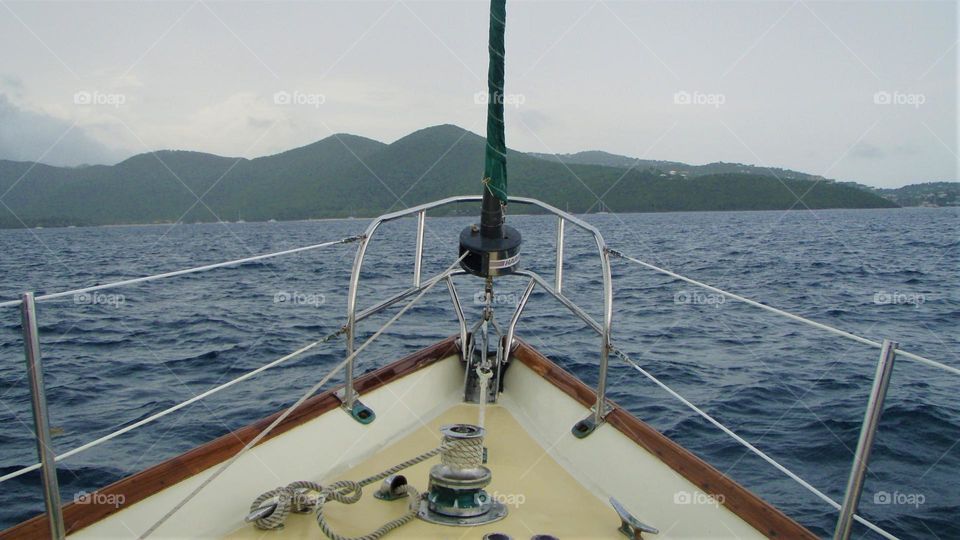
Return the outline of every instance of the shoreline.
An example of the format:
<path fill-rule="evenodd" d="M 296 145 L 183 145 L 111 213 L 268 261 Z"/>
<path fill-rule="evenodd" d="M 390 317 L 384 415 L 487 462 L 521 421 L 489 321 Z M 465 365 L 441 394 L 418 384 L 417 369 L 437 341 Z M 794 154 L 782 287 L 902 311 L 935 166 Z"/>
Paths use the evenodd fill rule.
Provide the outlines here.
<path fill-rule="evenodd" d="M 241 222 L 221 221 L 194 222 L 190 223 L 178 222 L 102 224 L 96 225 L 82 225 L 78 224 L 68 225 L 24 227 L 6 227 L 0 226 L 0 231 L 43 230 L 146 227 L 212 225 L 271 225 L 276 224 L 345 221 L 366 221 L 374 218 L 378 215 L 323 218 L 314 218 L 283 220 L 245 221 Z M 876 210 L 936 210 L 955 209 L 960 210 L 960 206 L 907 206 L 888 208 L 866 207 L 855 207 L 773 209 L 700 210 L 675 210 L 624 212 L 592 212 L 584 214 L 570 212 L 577 217 L 597 216 L 618 214 L 623 215 L 656 214 L 691 214 L 714 213 L 769 212 L 815 211 Z M 529 216 L 546 215 L 545 213 L 529 212 L 509 212 L 509 216 Z M 473 216 L 468 214 L 460 215 L 445 214 L 429 217 L 461 217 L 468 218 Z"/>

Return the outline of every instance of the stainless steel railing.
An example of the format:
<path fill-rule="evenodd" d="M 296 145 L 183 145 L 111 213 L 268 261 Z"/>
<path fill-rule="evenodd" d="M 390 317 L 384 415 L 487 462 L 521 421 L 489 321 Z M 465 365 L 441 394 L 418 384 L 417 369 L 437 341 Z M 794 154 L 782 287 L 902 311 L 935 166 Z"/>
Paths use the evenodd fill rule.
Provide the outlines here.
<path fill-rule="evenodd" d="M 59 492 L 55 471 L 57 462 L 104 443 L 166 416 L 302 354 L 338 335 L 339 331 L 238 377 L 143 419 L 58 455 L 52 453 L 46 412 L 47 406 L 43 385 L 39 335 L 37 331 L 35 302 L 47 301 L 196 273 L 358 241 L 348 300 L 348 323 L 340 330 L 352 338 L 347 340 L 347 382 L 340 397 L 345 400 L 349 395 L 356 403 L 356 393 L 353 387 L 354 349 L 352 341 L 356 323 L 423 291 L 442 279 L 446 281 L 459 323 L 461 343 L 467 343 L 468 330 L 453 278 L 466 272 L 458 270 L 437 275 L 425 280 L 421 278 L 426 210 L 459 202 L 480 202 L 480 196 L 450 198 L 382 216 L 373 220 L 363 235 L 281 251 L 87 287 L 35 296 L 29 292 L 20 299 L 0 302 L 0 307 L 20 307 L 22 311 L 26 356 L 31 377 L 31 398 L 34 404 L 40 462 L 11 472 L 0 477 L 1 483 L 38 469 L 42 472 L 44 490 L 52 536 L 60 539 L 64 533 Z M 357 313 L 356 301 L 360 270 L 369 241 L 382 223 L 415 214 L 417 218 L 413 287 Z M 595 239 L 603 261 L 604 275 L 605 327 L 592 321 L 592 325 L 604 338 L 603 343 L 609 344 L 609 331 L 612 312 L 612 289 L 606 245 L 597 228 L 575 217 L 534 199 L 516 198 L 515 203 L 534 205 L 558 216 L 557 274 L 555 283 L 562 287 L 564 223 L 569 221 L 589 232 Z M 585 320 L 593 321 L 584 311 L 565 297 L 558 295 L 562 302 Z M 521 305 L 510 322 L 510 340 L 511 344 L 522 309 Z M 604 347 L 601 356 L 601 381 L 606 377 L 608 348 Z M 598 403 L 604 403 L 605 385 L 598 389 Z M 534 277 L 548 292 L 554 291 L 541 277 Z M 534 288 L 532 281 L 524 295 L 523 306 Z"/>
<path fill-rule="evenodd" d="M 843 503 L 839 504 L 773 460 L 668 387 L 630 360 L 619 350 L 614 350 L 642 373 L 742 444 L 836 508 L 840 512 L 833 540 L 846 540 L 850 537 L 853 521 L 859 522 L 885 538 L 896 540 L 895 536 L 856 514 L 863 487 L 868 462 L 890 380 L 895 358 L 899 356 L 960 376 L 960 369 L 904 350 L 899 350 L 896 342 L 885 339 L 879 342 L 829 326 L 712 286 L 613 250 L 608 250 L 614 256 L 671 277 L 778 315 L 862 344 L 881 349 L 860 435 L 847 484 Z"/>
<path fill-rule="evenodd" d="M 54 452 L 51 445 L 51 438 L 43 374 L 34 294 L 26 291 L 21 298 L 21 309 L 26 362 L 31 392 L 31 398 L 37 447 L 42 467 L 42 478 L 44 499 L 49 522 L 51 537 L 58 539 L 65 537 L 65 530 L 61 507 L 61 500 Z"/>
<path fill-rule="evenodd" d="M 609 409 L 606 400 L 606 387 L 611 335 L 613 306 L 612 301 L 612 283 L 609 251 L 601 233 L 595 226 L 553 206 L 533 198 L 513 197 L 511 203 L 535 206 L 558 217 L 557 234 L 555 287 L 551 287 L 541 278 L 531 272 L 518 272 L 531 278 L 531 282 L 524 295 L 524 300 L 518 308 L 511 320 L 505 354 L 509 354 L 520 313 L 535 283 L 540 285 L 600 333 L 600 371 L 597 389 L 597 400 L 590 417 L 578 423 L 573 432 L 579 436 L 586 436 L 600 425 Z M 456 196 L 416 206 L 380 216 L 372 220 L 359 241 L 351 273 L 347 304 L 346 345 L 347 356 L 352 354 L 357 322 L 389 306 L 421 289 L 420 276 L 422 263 L 426 211 L 453 204 L 468 202 L 481 202 L 482 196 Z M 417 216 L 413 287 L 395 296 L 357 313 L 357 292 L 367 247 L 379 228 L 384 223 L 413 215 Z M 565 225 L 568 221 L 593 236 L 601 262 L 603 305 L 603 323 L 598 324 L 578 306 L 562 295 L 564 237 Z M 368 415 L 372 412 L 360 403 L 354 386 L 354 367 L 352 362 L 347 366 L 345 387 L 340 395 L 343 408 L 355 416 L 361 412 Z M 459 300 L 451 278 L 447 278 L 450 292 L 460 321 L 461 352 L 465 355 L 467 330 Z"/>
<path fill-rule="evenodd" d="M 875 437 L 877 427 L 882 411 L 894 364 L 895 352 L 898 344 L 888 340 L 884 340 L 864 418 L 852 467 L 834 536 L 837 540 L 849 538 L 852 531 L 854 513 L 857 509 L 862 491 L 869 458 Z"/>
<path fill-rule="evenodd" d="M 381 216 L 372 221 L 363 235 L 319 244 L 93 286 L 35 296 L 26 292 L 21 299 L 0 302 L 0 308 L 20 306 L 22 312 L 26 357 L 31 383 L 31 399 L 33 403 L 40 462 L 14 471 L 0 478 L 0 483 L 38 469 L 42 471 L 44 494 L 52 538 L 63 538 L 65 531 L 56 472 L 56 462 L 101 444 L 152 422 L 298 356 L 343 332 L 347 337 L 346 383 L 340 395 L 345 407 L 354 414 L 358 399 L 353 383 L 356 351 L 353 343 L 357 323 L 412 296 L 422 293 L 441 280 L 446 281 L 459 323 L 461 343 L 467 343 L 468 330 L 453 278 L 466 272 L 459 270 L 447 272 L 422 280 L 422 268 L 426 211 L 454 203 L 482 201 L 478 195 L 449 198 Z M 45 394 L 43 384 L 39 334 L 37 329 L 35 302 L 52 300 L 221 268 L 356 241 L 358 245 L 350 280 L 347 322 L 341 330 L 236 378 L 144 419 L 59 455 L 55 455 L 51 447 Z M 598 332 L 601 337 L 600 381 L 597 391 L 597 404 L 588 420 L 592 430 L 601 423 L 608 409 L 605 398 L 612 312 L 612 285 L 607 247 L 598 229 L 576 217 L 535 199 L 515 198 L 514 203 L 536 206 L 558 217 L 555 288 L 533 272 L 521 272 L 532 277 L 510 322 L 505 355 L 509 355 L 518 321 L 535 285 L 539 284 Z M 410 215 L 417 215 L 413 286 L 362 311 L 357 312 L 357 293 L 361 269 L 369 242 L 381 224 Z M 603 290 L 604 312 L 602 325 L 596 322 L 581 308 L 557 291 L 562 290 L 564 229 L 567 221 L 588 232 L 594 239 L 600 256 L 604 282 Z"/>
<path fill-rule="evenodd" d="M 51 300 L 200 272 L 312 250 L 355 241 L 358 237 L 348 237 L 340 240 L 180 270 L 37 296 L 32 292 L 24 292 L 20 299 L 0 302 L 0 308 L 20 306 L 27 372 L 30 384 L 30 390 L 39 460 L 39 464 L 23 468 L 3 476 L 0 482 L 8 480 L 37 469 L 41 469 L 42 484 L 51 538 L 58 539 L 64 538 L 66 531 L 63 520 L 61 499 L 56 472 L 56 461 L 90 448 L 159 418 L 200 399 L 250 377 L 266 368 L 260 368 L 173 407 L 56 457 L 52 448 L 45 391 L 36 308 L 36 302 Z M 281 359 L 276 364 L 304 352 L 319 342 L 315 343 Z"/>
<path fill-rule="evenodd" d="M 359 401 L 354 385 L 354 339 L 357 323 L 414 295 L 421 294 L 441 280 L 446 282 L 460 328 L 461 352 L 466 359 L 468 330 L 453 277 L 467 273 L 461 270 L 447 271 L 423 281 L 422 272 L 426 215 L 428 210 L 456 203 L 481 201 L 481 196 L 460 196 L 440 200 L 381 216 L 371 221 L 363 235 L 299 248 L 100 285 L 37 296 L 26 292 L 20 299 L 0 302 L 0 307 L 21 306 L 25 347 L 37 435 L 40 463 L 13 472 L 0 478 L 0 482 L 41 468 L 52 538 L 62 538 L 64 533 L 56 475 L 56 462 L 146 424 L 296 356 L 327 340 L 330 336 L 141 421 L 55 457 L 49 443 L 39 338 L 36 322 L 35 302 L 49 300 L 193 273 L 356 241 L 358 245 L 351 272 L 347 306 L 347 321 L 341 330 L 347 337 L 346 381 L 340 396 L 344 406 L 352 412 Z M 897 348 L 896 343 L 886 340 L 874 341 L 717 288 L 609 249 L 597 227 L 536 199 L 512 198 L 513 203 L 536 206 L 557 217 L 555 275 L 552 285 L 533 271 L 518 271 L 516 275 L 529 277 L 528 283 L 511 318 L 504 337 L 503 361 L 509 360 L 519 321 L 533 291 L 538 286 L 557 300 L 601 337 L 600 370 L 595 403 L 590 416 L 574 425 L 573 433 L 579 437 L 588 435 L 600 425 L 609 409 L 606 394 L 609 353 L 624 355 L 611 344 L 612 302 L 611 255 L 742 302 L 880 350 L 880 357 L 843 503 L 837 503 L 761 452 L 631 361 L 635 368 L 753 451 L 840 511 L 834 539 L 849 539 L 853 521 L 859 522 L 887 538 L 897 538 L 856 514 L 867 465 L 895 358 L 899 356 L 958 375 L 960 369 Z M 417 218 L 412 286 L 401 293 L 358 312 L 357 295 L 361 271 L 369 243 L 382 223 L 413 215 Z M 565 225 L 567 221 L 584 230 L 594 238 L 601 261 L 603 306 L 601 323 L 563 294 Z"/>

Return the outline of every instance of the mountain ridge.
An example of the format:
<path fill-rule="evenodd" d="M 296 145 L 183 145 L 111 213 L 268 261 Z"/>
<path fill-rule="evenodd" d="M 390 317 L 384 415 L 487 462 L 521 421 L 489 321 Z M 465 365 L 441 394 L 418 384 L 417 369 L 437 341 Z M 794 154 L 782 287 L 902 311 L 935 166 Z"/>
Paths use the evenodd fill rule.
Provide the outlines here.
<path fill-rule="evenodd" d="M 547 159 L 557 159 L 567 163 L 594 164 L 613 166 L 621 168 L 655 168 L 668 176 L 693 177 L 715 174 L 737 173 L 770 176 L 780 179 L 800 179 L 822 182 L 838 183 L 877 194 L 901 206 L 918 206 L 935 207 L 960 205 L 960 183 L 953 181 L 937 181 L 913 183 L 897 188 L 880 188 L 853 182 L 845 182 L 820 176 L 782 168 L 723 162 L 713 162 L 702 165 L 692 165 L 673 161 L 647 160 L 595 150 L 567 154 L 530 154 Z"/>
<path fill-rule="evenodd" d="M 248 221 L 370 216 L 443 197 L 479 193 L 485 141 L 481 136 L 449 123 L 417 130 L 389 144 L 350 134 L 336 134 L 307 145 L 257 158 L 228 157 L 186 150 L 168 150 L 139 154 L 114 165 L 60 167 L 0 160 L 0 227 L 48 226 L 229 221 L 241 218 Z M 897 206 L 876 193 L 832 182 L 820 182 L 804 178 L 788 179 L 738 171 L 683 176 L 660 169 L 567 162 L 562 157 L 530 154 L 510 149 L 508 153 L 511 195 L 535 197 L 576 213 L 601 210 L 618 212 L 788 209 L 797 201 L 791 193 L 807 193 L 803 203 L 813 208 L 884 208 Z M 598 206 L 597 196 L 606 202 Z"/>

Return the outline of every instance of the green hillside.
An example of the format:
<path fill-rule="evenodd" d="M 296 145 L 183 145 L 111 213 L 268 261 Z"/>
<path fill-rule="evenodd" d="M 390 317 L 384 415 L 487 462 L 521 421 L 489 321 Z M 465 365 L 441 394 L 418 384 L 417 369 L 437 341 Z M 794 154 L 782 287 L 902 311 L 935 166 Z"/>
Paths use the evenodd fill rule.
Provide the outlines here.
<path fill-rule="evenodd" d="M 545 159 L 553 159 L 569 164 L 587 164 L 602 165 L 623 168 L 647 169 L 652 168 L 657 169 L 668 176 L 696 177 L 709 175 L 738 173 L 765 176 L 771 176 L 785 180 L 824 180 L 823 177 L 782 168 L 757 166 L 739 163 L 716 162 L 703 165 L 692 165 L 680 162 L 640 159 L 599 151 L 584 151 L 572 154 L 530 154 Z"/>
<path fill-rule="evenodd" d="M 304 147 L 257 159 L 231 158 L 186 151 L 163 151 L 135 156 L 116 165 L 69 168 L 0 160 L 0 223 L 0 227 L 126 224 L 133 223 L 282 220 L 373 215 L 452 195 L 480 193 L 484 138 L 449 124 L 419 130 L 389 145 L 354 135 L 335 135 Z M 627 169 L 621 166 L 567 162 L 556 156 L 538 156 L 514 151 L 509 152 L 510 194 L 537 198 L 573 212 L 598 211 L 597 196 L 603 197 L 605 209 L 617 212 L 785 209 L 794 206 L 797 196 L 807 192 L 803 204 L 811 208 L 880 208 L 897 206 L 889 200 L 855 187 L 800 178 L 788 179 L 739 172 L 682 177 L 670 175 L 655 167 Z"/>
<path fill-rule="evenodd" d="M 960 206 L 960 182 L 926 182 L 893 189 L 874 189 L 877 193 L 901 206 L 945 207 L 948 206 Z"/>

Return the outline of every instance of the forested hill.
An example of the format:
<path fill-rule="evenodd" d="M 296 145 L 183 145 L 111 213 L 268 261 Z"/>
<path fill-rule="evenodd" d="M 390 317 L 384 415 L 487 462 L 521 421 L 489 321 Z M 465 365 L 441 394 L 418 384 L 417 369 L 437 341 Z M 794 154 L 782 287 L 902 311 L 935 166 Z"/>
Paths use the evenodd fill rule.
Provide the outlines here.
<path fill-rule="evenodd" d="M 809 174 L 786 169 L 771 167 L 763 167 L 739 163 L 714 162 L 703 165 L 692 165 L 680 162 L 641 159 L 599 151 L 585 151 L 572 154 L 544 154 L 530 153 L 536 157 L 558 160 L 568 164 L 587 164 L 602 165 L 623 168 L 657 169 L 665 174 L 675 176 L 695 177 L 709 175 L 739 173 L 774 177 L 786 180 L 802 179 L 807 180 L 825 180 L 822 176 Z"/>
<path fill-rule="evenodd" d="M 448 196 L 479 193 L 483 166 L 484 138 L 455 126 L 443 125 L 419 130 L 389 145 L 354 135 L 337 134 L 304 147 L 256 159 L 232 158 L 187 151 L 163 151 L 138 155 L 112 166 L 60 167 L 0 160 L 0 227 L 88 225 L 143 223 L 284 220 L 374 215 Z M 599 164 L 567 163 L 555 156 L 537 156 L 510 150 L 508 164 L 511 195 L 535 197 L 572 212 L 600 211 L 623 212 L 733 210 L 763 210 L 797 208 L 883 208 L 897 205 L 873 193 L 845 185 L 802 178 L 783 178 L 738 172 L 683 177 L 658 167 L 630 168 Z M 803 194 L 803 204 L 795 203 Z"/>

